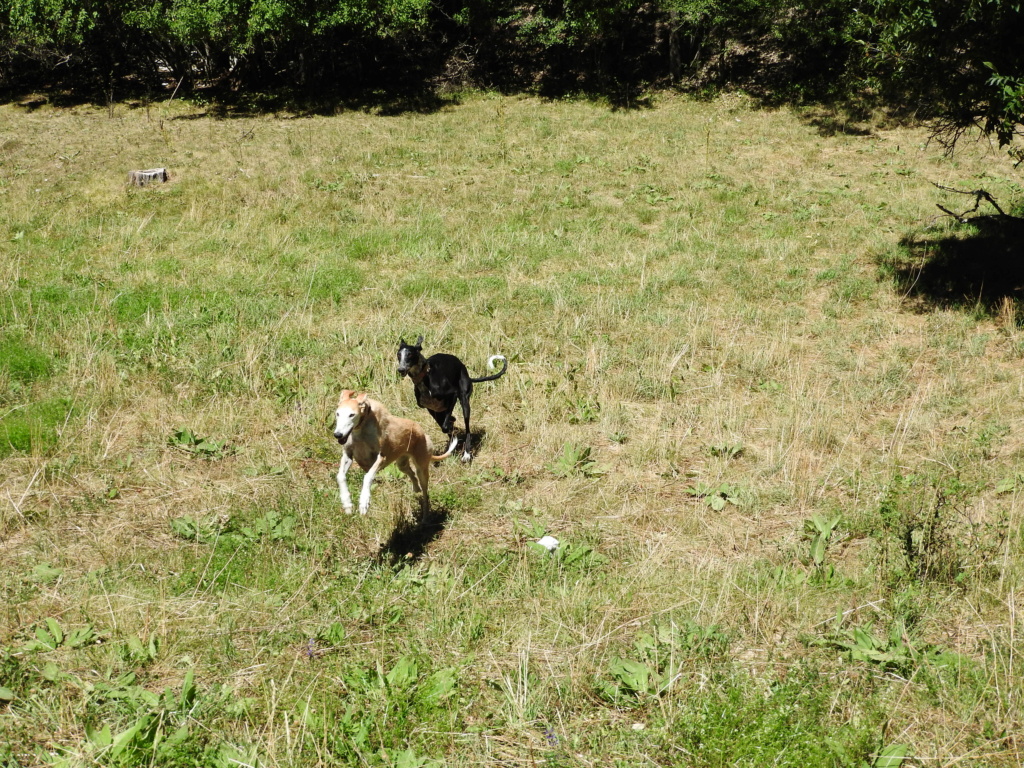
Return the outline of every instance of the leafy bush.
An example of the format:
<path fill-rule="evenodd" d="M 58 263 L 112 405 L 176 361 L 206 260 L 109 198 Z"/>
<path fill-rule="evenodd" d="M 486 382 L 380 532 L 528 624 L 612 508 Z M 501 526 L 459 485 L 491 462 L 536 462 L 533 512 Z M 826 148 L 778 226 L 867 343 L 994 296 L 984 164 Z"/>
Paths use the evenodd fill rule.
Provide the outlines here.
<path fill-rule="evenodd" d="M 175 431 L 169 438 L 169 444 L 194 456 L 211 459 L 221 459 L 229 450 L 226 441 L 200 437 L 193 433 L 189 428 L 185 427 Z"/>
<path fill-rule="evenodd" d="M 170 526 L 173 532 L 182 539 L 208 545 L 219 544 L 226 547 L 233 548 L 262 541 L 290 543 L 294 541 L 296 518 L 292 513 L 283 515 L 271 509 L 248 525 L 244 525 L 233 519 L 224 521 L 218 519 L 200 520 L 188 515 L 170 520 Z"/>
<path fill-rule="evenodd" d="M 879 509 L 881 551 L 883 566 L 891 581 L 898 583 L 908 579 L 952 583 L 962 583 L 970 578 L 983 579 L 996 575 L 997 556 L 1007 535 L 1007 522 L 1005 517 L 990 523 L 972 515 L 971 504 L 977 489 L 963 482 L 956 476 L 932 477 L 912 474 L 906 475 L 897 474 L 890 483 Z"/>
<path fill-rule="evenodd" d="M 729 483 L 722 483 L 717 486 L 712 486 L 699 482 L 694 485 L 684 489 L 685 493 L 696 498 L 702 498 L 714 511 L 722 511 L 727 503 L 741 507 L 739 496 L 740 490 Z"/>
<path fill-rule="evenodd" d="M 568 442 L 563 445 L 563 453 L 548 468 L 557 476 L 565 478 L 577 477 L 586 478 L 593 478 L 604 474 L 604 470 L 591 458 L 592 451 L 590 447 Z"/>
<path fill-rule="evenodd" d="M 597 691 L 607 700 L 619 706 L 641 704 L 646 698 L 661 696 L 671 691 L 682 678 L 688 662 L 697 659 L 721 658 L 726 653 L 729 643 L 728 637 L 716 624 L 705 627 L 691 620 L 678 621 L 667 619 L 652 624 L 649 630 L 640 634 L 634 643 L 633 658 L 614 656 L 607 666 L 606 675 L 596 681 Z"/>
<path fill-rule="evenodd" d="M 910 642 L 899 625 L 894 624 L 887 635 L 874 634 L 872 627 L 855 627 L 847 629 L 837 629 L 827 638 L 818 643 L 843 650 L 851 660 L 876 664 L 883 670 L 895 672 L 902 675 L 909 674 L 921 662 L 923 657 L 941 655 L 941 651 L 929 645 L 919 646 Z"/>
<path fill-rule="evenodd" d="M 830 518 L 815 513 L 811 518 L 804 521 L 804 534 L 810 543 L 809 556 L 808 561 L 819 569 L 824 565 L 826 550 L 836 527 L 842 519 L 840 515 Z"/>

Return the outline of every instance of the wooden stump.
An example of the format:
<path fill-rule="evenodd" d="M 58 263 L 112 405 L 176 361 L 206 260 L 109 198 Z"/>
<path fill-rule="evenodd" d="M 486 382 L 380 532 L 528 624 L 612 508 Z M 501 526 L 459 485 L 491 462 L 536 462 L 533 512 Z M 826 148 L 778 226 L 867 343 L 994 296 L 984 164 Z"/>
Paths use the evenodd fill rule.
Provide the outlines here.
<path fill-rule="evenodd" d="M 166 182 L 169 178 L 165 168 L 159 168 L 155 169 L 130 171 L 128 179 L 130 184 L 137 186 L 144 186 L 153 181 Z"/>

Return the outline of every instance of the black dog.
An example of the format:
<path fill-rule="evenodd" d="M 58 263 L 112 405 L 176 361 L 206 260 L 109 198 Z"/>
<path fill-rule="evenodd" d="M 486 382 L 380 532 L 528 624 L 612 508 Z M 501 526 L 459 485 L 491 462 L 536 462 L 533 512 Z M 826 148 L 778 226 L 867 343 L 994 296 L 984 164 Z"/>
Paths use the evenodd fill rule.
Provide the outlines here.
<path fill-rule="evenodd" d="M 428 410 L 446 435 L 451 435 L 454 429 L 453 411 L 457 401 L 461 404 L 465 422 L 466 436 L 462 462 L 471 462 L 470 399 L 473 384 L 494 380 L 502 376 L 507 370 L 507 359 L 501 355 L 495 355 L 489 358 L 487 366 L 493 369 L 495 360 L 502 360 L 503 366 L 499 373 L 479 378 L 471 378 L 465 365 L 454 355 L 439 353 L 425 359 L 422 354 L 422 334 L 414 345 L 409 345 L 401 338 L 398 352 L 398 374 L 412 378 L 417 404 Z"/>

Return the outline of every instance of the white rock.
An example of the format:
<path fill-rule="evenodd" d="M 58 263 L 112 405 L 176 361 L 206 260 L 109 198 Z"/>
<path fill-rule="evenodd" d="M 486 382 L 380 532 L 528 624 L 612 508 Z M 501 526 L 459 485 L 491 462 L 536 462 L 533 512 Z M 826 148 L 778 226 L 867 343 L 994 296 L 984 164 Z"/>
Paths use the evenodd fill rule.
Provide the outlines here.
<path fill-rule="evenodd" d="M 540 539 L 539 539 L 537 543 L 545 548 L 550 552 L 554 552 L 559 546 L 559 541 L 555 538 L 549 535 L 546 535 Z"/>

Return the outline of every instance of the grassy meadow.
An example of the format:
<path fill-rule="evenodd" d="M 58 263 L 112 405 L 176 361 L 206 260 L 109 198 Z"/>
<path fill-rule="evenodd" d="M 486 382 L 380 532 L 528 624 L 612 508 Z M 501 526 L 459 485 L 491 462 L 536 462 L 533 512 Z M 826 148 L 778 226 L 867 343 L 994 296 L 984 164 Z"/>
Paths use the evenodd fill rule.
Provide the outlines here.
<path fill-rule="evenodd" d="M 1022 201 L 1021 173 L 987 143 L 970 144 L 950 159 L 918 128 L 852 124 L 828 113 L 759 110 L 738 95 L 702 102 L 661 94 L 649 108 L 619 112 L 597 103 L 469 94 L 428 113 L 226 114 L 185 102 L 0 110 L 0 766 L 869 766 L 1016 766 L 1024 762 L 1024 535 L 1024 338 L 1017 283 L 972 279 L 962 257 L 974 240 L 934 206 L 965 210 L 971 200 L 933 187 L 986 188 L 1006 207 Z M 368 516 L 342 514 L 335 478 L 340 450 L 329 432 L 339 390 L 360 389 L 423 425 L 439 450 L 443 436 L 394 370 L 398 340 L 422 334 L 426 353 L 454 352 L 480 377 L 491 353 L 509 357 L 507 376 L 474 390 L 475 461 L 434 465 L 430 518 L 417 521 L 410 483 L 390 471 L 378 476 Z M 169 183 L 130 189 L 129 170 L 167 166 Z M 553 555 L 533 544 L 546 533 L 562 542 Z"/>

